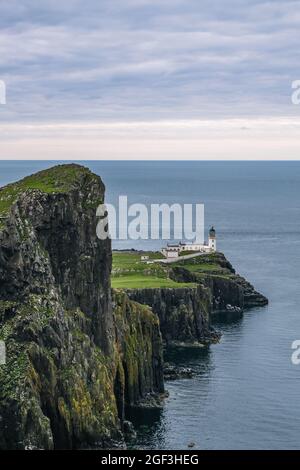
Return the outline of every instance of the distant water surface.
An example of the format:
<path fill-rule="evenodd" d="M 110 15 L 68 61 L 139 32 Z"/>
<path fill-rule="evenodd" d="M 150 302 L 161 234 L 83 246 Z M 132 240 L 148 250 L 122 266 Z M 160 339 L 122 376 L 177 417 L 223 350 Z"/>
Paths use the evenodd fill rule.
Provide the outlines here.
<path fill-rule="evenodd" d="M 230 260 L 239 273 L 247 277 L 270 301 L 269 307 L 247 311 L 242 319 L 230 323 L 222 322 L 215 326 L 223 332 L 221 343 L 202 350 L 169 351 L 168 360 L 195 367 L 198 372 L 196 378 L 166 383 L 170 394 L 163 411 L 148 411 L 136 413 L 133 417 L 138 430 L 138 439 L 132 446 L 159 449 L 185 449 L 192 440 L 198 449 L 300 449 L 299 431 L 300 427 L 300 367 L 291 364 L 291 343 L 300 336 L 300 163 L 294 162 L 83 162 L 103 178 L 107 188 L 107 200 L 115 203 L 119 194 L 127 194 L 130 202 L 195 202 L 205 202 L 206 228 L 213 223 L 217 231 L 218 247 Z M 51 165 L 55 162 L 0 162 L 0 186 Z M 115 247 L 145 247 L 145 242 L 123 242 Z M 154 249 L 160 248 L 162 242 L 148 242 L 147 247 Z"/>

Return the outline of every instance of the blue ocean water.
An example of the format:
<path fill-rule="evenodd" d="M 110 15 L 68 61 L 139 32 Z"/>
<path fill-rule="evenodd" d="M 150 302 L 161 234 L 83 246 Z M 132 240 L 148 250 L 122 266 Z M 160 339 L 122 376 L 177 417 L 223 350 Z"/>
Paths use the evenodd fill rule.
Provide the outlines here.
<path fill-rule="evenodd" d="M 204 203 L 207 229 L 213 223 L 217 232 L 218 249 L 224 252 L 239 273 L 248 278 L 271 301 L 268 307 L 247 311 L 243 318 L 232 323 L 220 322 L 216 325 L 223 333 L 221 343 L 203 350 L 169 351 L 169 358 L 181 364 L 190 364 L 198 370 L 196 378 L 166 383 L 170 394 L 162 411 L 146 411 L 135 414 L 134 419 L 138 429 L 136 446 L 160 449 L 185 449 L 191 441 L 200 449 L 299 449 L 300 407 L 299 393 L 300 379 L 300 367 L 291 363 L 291 343 L 300 337 L 300 162 L 185 162 L 87 162 L 83 163 L 103 178 L 107 188 L 107 201 L 116 203 L 119 194 L 128 195 L 129 202 Z M 58 162 L 10 162 L 0 161 L 0 186 Z M 119 242 L 118 247 L 160 248 L 161 242 Z"/>

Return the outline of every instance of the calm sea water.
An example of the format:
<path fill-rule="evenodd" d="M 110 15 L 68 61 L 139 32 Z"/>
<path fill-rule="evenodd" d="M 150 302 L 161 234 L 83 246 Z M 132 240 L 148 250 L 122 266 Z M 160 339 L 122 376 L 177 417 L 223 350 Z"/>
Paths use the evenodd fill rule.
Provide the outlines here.
<path fill-rule="evenodd" d="M 231 261 L 239 273 L 247 277 L 270 301 L 269 307 L 248 311 L 242 319 L 231 323 L 220 322 L 215 326 L 223 332 L 221 343 L 202 350 L 168 351 L 168 359 L 183 365 L 191 365 L 199 372 L 195 378 L 166 383 L 170 394 L 162 411 L 147 411 L 136 413 L 133 417 L 138 430 L 138 437 L 133 446 L 160 449 L 185 449 L 192 440 L 198 449 L 300 449 L 300 407 L 299 393 L 300 381 L 300 367 L 291 364 L 292 342 L 300 336 L 300 163 L 284 162 L 172 162 L 85 162 L 92 170 L 101 175 L 107 187 L 107 201 L 115 202 L 119 194 L 127 194 L 130 202 L 201 202 L 205 203 L 206 225 L 215 224 L 219 247 Z M 54 162 L 0 162 L 0 186 L 43 168 L 51 166 Z M 119 247 L 160 248 L 161 242 L 123 243 Z"/>

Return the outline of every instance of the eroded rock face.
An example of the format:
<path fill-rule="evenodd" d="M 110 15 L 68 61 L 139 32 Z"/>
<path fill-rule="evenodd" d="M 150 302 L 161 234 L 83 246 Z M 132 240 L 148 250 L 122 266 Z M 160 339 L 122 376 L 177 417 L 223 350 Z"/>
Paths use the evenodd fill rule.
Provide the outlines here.
<path fill-rule="evenodd" d="M 238 313 L 243 313 L 244 310 L 254 307 L 260 307 L 268 304 L 268 299 L 262 294 L 256 291 L 252 284 L 242 277 L 236 274 L 229 277 L 224 277 L 216 275 L 212 276 L 207 276 L 203 283 L 212 291 L 212 309 L 213 313 L 220 313 L 234 310 Z"/>
<path fill-rule="evenodd" d="M 209 343 L 219 338 L 211 326 L 211 313 L 266 304 L 268 300 L 260 294 L 244 279 L 238 276 L 223 255 L 218 255 L 215 261 L 222 269 L 210 274 L 193 273 L 182 267 L 171 269 L 170 278 L 192 285 L 187 287 L 115 291 L 112 296 L 110 287 L 111 255 L 110 241 L 99 241 L 96 236 L 96 208 L 104 199 L 104 186 L 100 178 L 79 165 L 62 165 L 39 173 L 0 190 L 0 340 L 6 341 L 7 363 L 0 366 L 0 449 L 35 449 L 107 447 L 121 441 L 125 418 L 125 405 L 157 406 L 164 392 L 162 346 L 162 337 L 169 343 Z"/>
<path fill-rule="evenodd" d="M 228 313 L 241 316 L 244 309 L 266 305 L 268 301 L 266 297 L 256 291 L 249 282 L 237 274 L 230 263 L 223 254 L 217 252 L 214 256 L 213 262 L 217 267 L 216 271 L 202 272 L 193 272 L 183 266 L 169 267 L 170 278 L 178 282 L 191 283 L 191 287 L 178 288 L 126 289 L 128 296 L 139 303 L 149 305 L 158 316 L 160 320 L 162 335 L 166 343 L 183 343 L 187 344 L 198 343 L 205 344 L 218 341 L 220 335 L 212 328 L 212 317 L 214 313 Z M 212 262 L 208 256 L 204 262 Z M 195 258 L 195 262 L 204 260 Z"/>
<path fill-rule="evenodd" d="M 5 310 L 6 319 L 1 330 L 7 345 L 7 364 L 1 367 L 0 413 L 1 417 L 0 428 L 0 448 L 5 449 L 41 448 L 40 449 L 85 447 L 94 445 L 103 446 L 112 439 L 120 438 L 115 398 L 113 392 L 114 362 L 96 346 L 90 335 L 92 321 L 80 311 L 66 311 L 58 304 L 44 304 L 45 296 L 30 295 L 26 302 L 17 303 L 12 307 L 14 311 Z"/>
<path fill-rule="evenodd" d="M 66 309 L 80 308 L 87 316 L 93 319 L 92 326 L 95 341 L 106 352 L 111 352 L 110 347 L 113 340 L 113 333 L 110 294 L 111 248 L 109 240 L 99 242 L 96 236 L 96 224 L 95 209 L 104 199 L 104 186 L 100 178 L 86 170 L 80 170 L 72 186 L 64 193 L 45 193 L 33 189 L 22 192 L 13 207 L 5 228 L 0 233 L 0 297 L 6 299 L 24 298 L 30 293 L 41 295 L 45 292 L 49 297 L 49 289 L 53 291 L 53 295 L 61 299 Z"/>
<path fill-rule="evenodd" d="M 156 288 L 129 290 L 126 291 L 129 297 L 137 302 L 151 306 L 152 310 L 157 314 L 160 320 L 160 325 L 163 338 L 168 343 L 174 343 L 179 342 L 192 343 L 196 342 L 203 343 L 209 342 L 216 338 L 216 334 L 210 326 L 212 302 L 211 293 L 209 289 L 200 284 L 196 286 L 177 288 Z"/>
<path fill-rule="evenodd" d="M 119 416 L 124 419 L 124 404 L 134 406 L 138 405 L 145 406 L 150 406 L 153 402 L 160 406 L 160 399 L 164 392 L 163 367 L 162 340 L 160 329 L 160 324 L 157 315 L 152 312 L 149 307 L 130 300 L 124 292 L 118 291 L 114 291 L 113 298 L 117 343 L 119 350 L 119 360 L 115 386 L 118 391 Z"/>
<path fill-rule="evenodd" d="M 133 304 L 127 299 L 121 300 L 127 306 L 124 312 L 115 301 L 116 314 L 113 313 L 110 287 L 111 253 L 110 241 L 99 241 L 96 236 L 96 208 L 104 199 L 104 186 L 100 178 L 79 165 L 63 165 L 40 173 L 0 191 L 0 209 L 4 207 L 5 215 L 0 224 L 0 339 L 5 341 L 7 350 L 7 364 L 0 367 L 0 449 L 104 447 L 122 439 L 121 430 L 125 403 L 135 404 L 150 394 L 160 393 L 163 389 L 161 358 L 162 348 L 157 317 L 147 308 Z M 146 353 L 142 354 L 141 345 L 145 347 Z"/>

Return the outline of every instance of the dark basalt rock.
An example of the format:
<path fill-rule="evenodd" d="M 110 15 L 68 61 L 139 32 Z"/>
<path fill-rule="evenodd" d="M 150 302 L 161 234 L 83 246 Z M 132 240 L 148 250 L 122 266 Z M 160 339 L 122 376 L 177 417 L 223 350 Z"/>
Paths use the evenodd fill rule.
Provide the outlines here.
<path fill-rule="evenodd" d="M 165 364 L 164 367 L 164 377 L 166 381 L 169 381 L 181 379 L 190 379 L 194 377 L 197 373 L 196 371 L 189 367 L 184 367 L 171 364 Z"/>
<path fill-rule="evenodd" d="M 125 416 L 125 405 L 130 406 L 144 406 L 151 396 L 151 403 L 156 398 L 160 403 L 160 397 L 164 393 L 162 339 L 160 331 L 158 318 L 148 307 L 129 300 L 125 292 L 113 291 L 114 309 L 114 314 L 116 330 L 116 341 L 119 351 L 118 359 L 119 357 L 118 367 L 115 384 L 115 393 L 118 399 L 119 413 L 120 418 L 123 420 Z"/>
<path fill-rule="evenodd" d="M 217 335 L 210 325 L 210 318 L 212 302 L 211 297 L 211 293 L 209 289 L 200 284 L 196 286 L 177 288 L 162 288 L 132 289 L 126 290 L 128 297 L 142 304 L 150 305 L 153 312 L 157 314 L 160 320 L 160 326 L 163 338 L 168 344 L 176 342 L 179 343 L 204 343 L 211 342 Z"/>
<path fill-rule="evenodd" d="M 6 211 L 0 222 L 0 339 L 5 341 L 7 350 L 7 364 L 0 367 L 0 449 L 21 449 L 84 448 L 115 446 L 116 442 L 121 443 L 125 404 L 137 404 L 151 393 L 159 395 L 163 391 L 162 348 L 158 319 L 149 309 L 129 301 L 125 295 L 115 301 L 114 313 L 110 290 L 111 248 L 110 241 L 99 241 L 96 236 L 96 208 L 104 199 L 104 186 L 100 178 L 79 165 L 62 165 L 40 173 L 0 190 L 0 211 Z"/>
<path fill-rule="evenodd" d="M 200 272 L 190 271 L 183 266 L 169 267 L 170 278 L 178 282 L 191 283 L 191 287 L 175 288 L 161 288 L 129 289 L 125 290 L 130 298 L 142 304 L 149 305 L 158 316 L 160 320 L 162 336 L 167 344 L 177 344 L 191 346 L 201 345 L 219 341 L 220 333 L 214 330 L 211 324 L 214 314 L 229 314 L 233 316 L 241 316 L 245 309 L 266 305 L 268 301 L 266 297 L 256 291 L 250 283 L 236 273 L 232 266 L 222 253 L 216 253 L 213 259 L 209 256 L 194 259 L 195 264 L 199 263 Z M 201 263 L 212 263 L 218 268 L 215 272 L 212 270 L 201 273 Z"/>
<path fill-rule="evenodd" d="M 222 268 L 208 274 L 190 272 L 183 267 L 170 268 L 170 278 L 192 286 L 176 288 L 139 289 L 111 292 L 110 278 L 112 254 L 110 240 L 101 241 L 96 238 L 96 208 L 104 199 L 104 186 L 100 178 L 79 165 L 62 165 L 26 178 L 18 183 L 0 189 L 0 340 L 6 341 L 7 363 L 0 366 L 0 449 L 30 449 L 124 447 L 123 431 L 130 432 L 125 413 L 126 406 L 160 407 L 165 396 L 163 372 L 162 342 L 198 346 L 218 341 L 220 335 L 210 326 L 213 312 L 241 313 L 245 308 L 267 304 L 267 299 L 256 291 L 247 281 L 236 274 L 224 255 L 217 254 L 213 262 Z M 182 376 L 183 371 L 168 369 L 168 378 Z M 187 377 L 191 373 L 187 368 L 184 373 Z"/>

